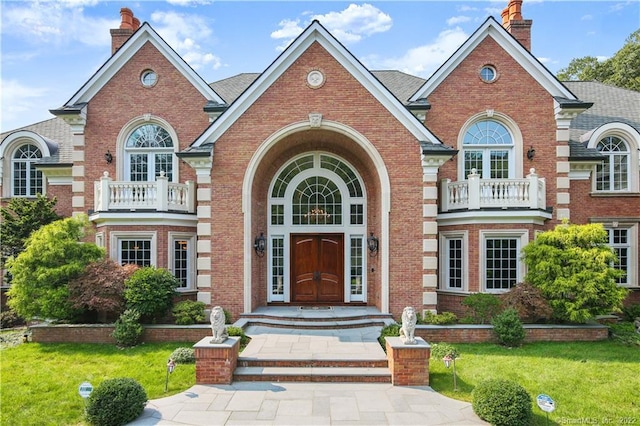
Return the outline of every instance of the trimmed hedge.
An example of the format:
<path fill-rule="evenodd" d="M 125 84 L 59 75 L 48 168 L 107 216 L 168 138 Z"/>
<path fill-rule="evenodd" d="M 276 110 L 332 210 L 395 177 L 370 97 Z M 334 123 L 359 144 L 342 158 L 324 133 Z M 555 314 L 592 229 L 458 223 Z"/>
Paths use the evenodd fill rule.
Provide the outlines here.
<path fill-rule="evenodd" d="M 116 378 L 105 380 L 92 392 L 87 401 L 86 414 L 87 421 L 92 425 L 101 426 L 117 426 L 126 424 L 134 420 L 142 414 L 147 400 L 147 394 L 143 387 L 136 381 L 130 378 Z"/>
<path fill-rule="evenodd" d="M 472 395 L 473 398 L 472 405 L 474 412 L 482 419 L 496 426 L 526 426 L 530 425 L 533 417 L 532 408 L 532 399 L 525 389 L 520 385 L 512 381 L 500 379 L 490 379 L 482 382 L 473 390 Z"/>

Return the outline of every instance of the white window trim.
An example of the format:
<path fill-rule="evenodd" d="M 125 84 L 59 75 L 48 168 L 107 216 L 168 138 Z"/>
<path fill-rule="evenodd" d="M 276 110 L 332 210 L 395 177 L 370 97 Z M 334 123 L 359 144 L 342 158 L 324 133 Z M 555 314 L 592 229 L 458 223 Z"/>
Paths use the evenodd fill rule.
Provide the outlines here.
<path fill-rule="evenodd" d="M 173 153 L 172 157 L 173 163 L 172 182 L 180 183 L 179 176 L 179 163 L 175 154 L 180 151 L 178 135 L 172 126 L 165 120 L 157 116 L 149 114 L 136 117 L 123 126 L 118 135 L 117 140 L 117 147 L 115 157 L 115 161 L 118 166 L 116 173 L 116 180 L 123 181 L 128 178 L 130 164 L 129 153 L 132 152 L 127 150 L 126 144 L 129 136 L 136 128 L 146 124 L 154 124 L 163 128 L 168 132 L 172 139 L 173 147 L 167 150 L 162 152 L 158 149 L 158 153 Z M 145 152 L 149 153 L 152 150 L 143 150 L 139 152 Z"/>
<path fill-rule="evenodd" d="M 187 241 L 188 247 L 188 262 L 187 269 L 188 267 L 187 287 L 180 287 L 176 288 L 176 291 L 181 292 L 194 290 L 196 281 L 196 235 L 189 233 L 174 232 L 170 231 L 168 234 L 168 262 L 167 269 L 173 273 L 174 273 L 174 242 L 177 240 L 182 240 Z"/>
<path fill-rule="evenodd" d="M 22 146 L 27 144 L 31 144 L 36 146 L 40 149 L 43 159 L 51 156 L 51 152 L 50 148 L 43 138 L 39 134 L 26 130 L 21 130 L 8 135 L 0 144 L 0 177 L 2 189 L 2 196 L 7 198 L 14 197 L 13 192 L 13 156 L 16 150 Z M 47 189 L 47 178 L 43 175 L 43 195 L 46 195 Z"/>
<path fill-rule="evenodd" d="M 592 175 L 592 192 L 599 194 L 607 194 L 636 193 L 640 192 L 640 134 L 634 128 L 627 124 L 616 122 L 606 124 L 594 130 L 589 137 L 587 147 L 595 150 L 597 146 L 602 139 L 610 136 L 614 136 L 622 139 L 627 144 L 629 158 L 628 167 L 628 189 L 615 191 L 610 190 L 606 191 L 597 190 L 597 175 L 594 168 Z"/>
<path fill-rule="evenodd" d="M 638 267 L 639 269 L 638 260 L 638 232 L 639 224 L 630 222 L 620 222 L 613 220 L 609 221 L 605 221 L 601 222 L 605 229 L 627 229 L 629 232 L 628 239 L 629 237 L 629 252 L 628 256 L 629 260 L 627 275 L 627 284 L 620 286 L 627 288 L 639 288 L 640 286 L 638 282 Z"/>
<path fill-rule="evenodd" d="M 440 233 L 439 237 L 440 249 L 439 262 L 440 290 L 464 293 L 468 292 L 468 264 L 469 266 L 468 257 L 469 253 L 468 236 L 468 231 L 445 231 Z M 448 251 L 447 242 L 451 239 L 457 239 L 462 238 L 462 269 L 463 273 L 462 278 L 462 288 L 455 288 L 449 287 L 448 259 Z"/>
<path fill-rule="evenodd" d="M 518 269 L 517 271 L 518 275 L 515 284 L 522 282 L 526 274 L 525 262 L 522 259 L 522 251 L 529 241 L 529 230 L 515 230 L 483 230 L 479 231 L 479 246 L 480 250 L 479 269 L 480 287 L 483 292 L 498 294 L 504 293 L 508 291 L 507 289 L 487 289 L 485 280 L 486 274 L 485 264 L 486 260 L 486 247 L 485 242 L 487 238 L 512 238 L 519 239 Z"/>
<path fill-rule="evenodd" d="M 132 231 L 112 231 L 109 236 L 110 242 L 110 257 L 121 265 L 120 248 L 119 243 L 124 240 L 147 239 L 151 239 L 151 257 L 150 261 L 152 266 L 157 267 L 157 232 L 139 231 L 140 232 Z"/>
<path fill-rule="evenodd" d="M 457 156 L 458 180 L 463 181 L 467 179 L 464 175 L 464 137 L 470 126 L 479 121 L 486 120 L 494 120 L 505 126 L 511 134 L 513 145 L 510 147 L 513 159 L 509 163 L 509 170 L 510 176 L 515 179 L 519 179 L 523 178 L 523 137 L 521 132 L 515 121 L 505 114 L 491 110 L 487 110 L 471 116 L 463 125 L 458 135 L 457 148 L 461 154 Z"/>

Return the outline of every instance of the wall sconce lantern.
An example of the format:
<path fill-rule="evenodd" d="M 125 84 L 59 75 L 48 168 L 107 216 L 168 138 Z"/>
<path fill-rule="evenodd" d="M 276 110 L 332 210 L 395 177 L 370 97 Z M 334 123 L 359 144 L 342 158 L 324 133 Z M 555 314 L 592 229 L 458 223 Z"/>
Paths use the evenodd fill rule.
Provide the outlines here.
<path fill-rule="evenodd" d="M 531 146 L 527 152 L 527 157 L 529 161 L 533 160 L 535 156 L 535 152 L 536 152 L 534 148 L 532 147 Z"/>
<path fill-rule="evenodd" d="M 379 246 L 379 242 L 378 238 L 373 235 L 373 232 L 371 232 L 369 237 L 367 239 L 367 246 L 369 250 L 370 254 L 370 256 L 377 254 Z"/>
<path fill-rule="evenodd" d="M 113 160 L 113 157 L 109 150 L 104 154 L 105 161 L 106 159 L 107 164 L 111 164 Z"/>
<path fill-rule="evenodd" d="M 266 239 L 263 233 L 261 232 L 259 237 L 256 237 L 254 241 L 254 249 L 258 257 L 263 257 L 265 252 L 266 244 Z"/>

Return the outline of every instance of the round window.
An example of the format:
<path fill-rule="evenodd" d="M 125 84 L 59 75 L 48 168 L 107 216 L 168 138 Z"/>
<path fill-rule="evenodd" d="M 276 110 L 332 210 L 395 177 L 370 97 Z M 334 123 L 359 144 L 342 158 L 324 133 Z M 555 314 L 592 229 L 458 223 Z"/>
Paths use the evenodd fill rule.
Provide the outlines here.
<path fill-rule="evenodd" d="M 142 84 L 146 87 L 150 87 L 155 85 L 157 81 L 157 75 L 154 71 L 150 70 L 147 70 L 143 72 L 141 76 L 141 80 Z"/>
<path fill-rule="evenodd" d="M 496 71 L 493 67 L 489 66 L 484 66 L 480 71 L 480 76 L 483 81 L 487 82 L 491 82 L 495 80 L 496 78 Z"/>

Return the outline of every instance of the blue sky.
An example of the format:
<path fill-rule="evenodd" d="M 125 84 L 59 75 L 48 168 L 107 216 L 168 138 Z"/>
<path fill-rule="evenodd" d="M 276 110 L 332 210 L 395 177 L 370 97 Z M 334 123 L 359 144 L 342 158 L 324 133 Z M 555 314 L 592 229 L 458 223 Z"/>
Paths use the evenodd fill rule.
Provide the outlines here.
<path fill-rule="evenodd" d="M 509 1 L 390 1 L 359 3 L 332 1 L 317 2 L 283 1 L 221 1 L 199 0 L 139 1 L 64 0 L 52 1 L 0 1 L 0 78 L 1 114 L 0 131 L 4 132 L 54 117 L 47 110 L 62 106 L 110 56 L 110 29 L 120 26 L 120 7 L 129 7 L 141 22 L 147 21 L 206 81 L 211 82 L 244 72 L 261 72 L 271 63 L 287 44 L 314 19 L 318 20 L 370 69 L 397 69 L 426 78 L 490 15 L 501 21 L 500 12 Z M 567 66 L 571 59 L 588 55 L 603 58 L 609 57 L 622 47 L 627 37 L 640 26 L 640 4 L 639 0 L 605 1 L 572 1 L 524 0 L 523 18 L 533 20 L 531 52 L 554 73 Z"/>

